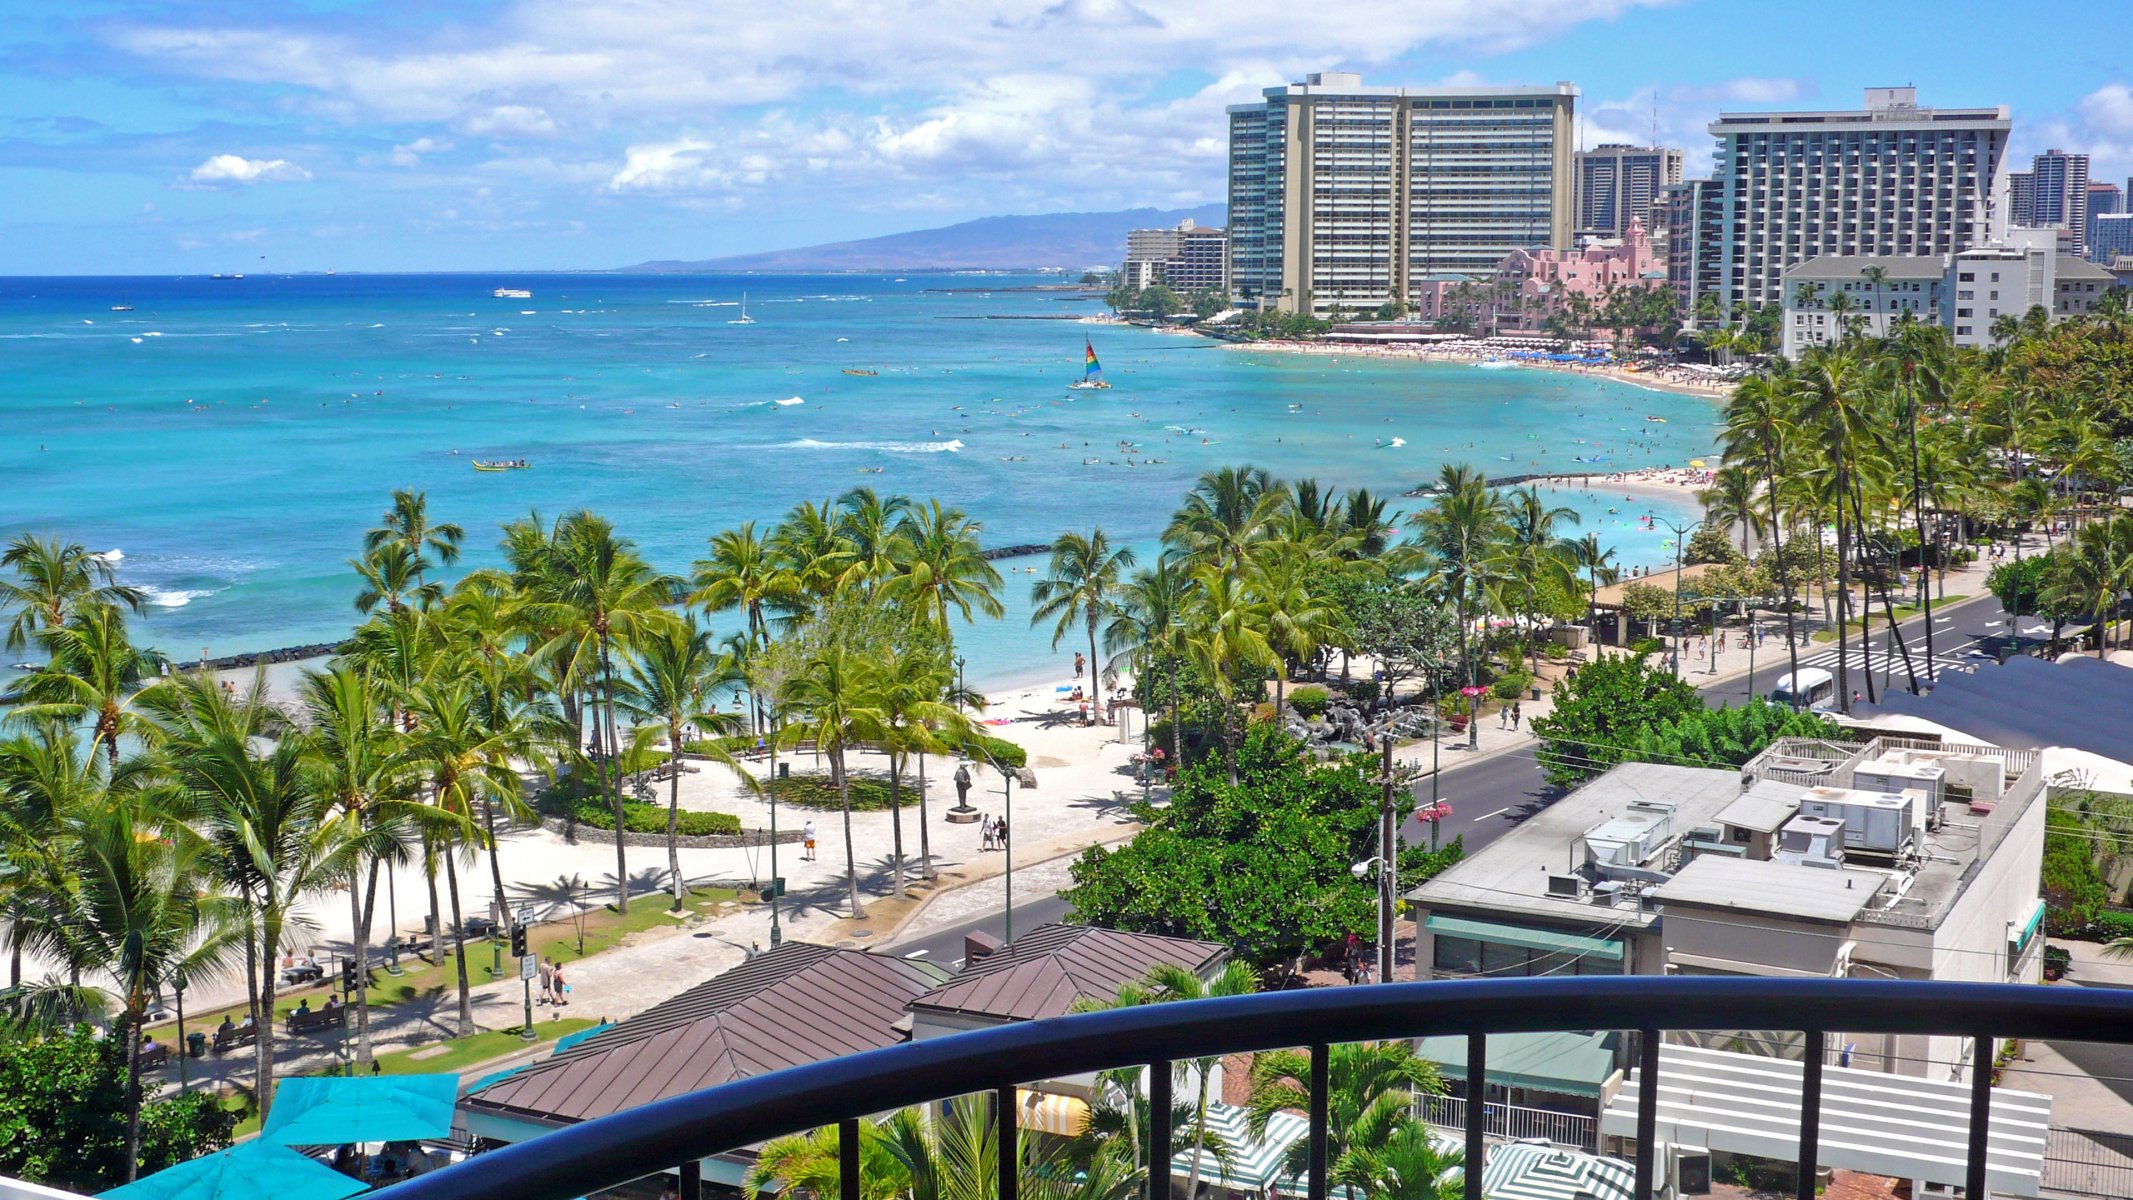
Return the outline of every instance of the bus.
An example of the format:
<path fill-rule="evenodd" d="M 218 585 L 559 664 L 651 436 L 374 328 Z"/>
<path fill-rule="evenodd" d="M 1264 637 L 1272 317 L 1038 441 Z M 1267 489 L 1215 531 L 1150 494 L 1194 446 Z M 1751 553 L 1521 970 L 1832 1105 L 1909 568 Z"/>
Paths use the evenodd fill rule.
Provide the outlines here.
<path fill-rule="evenodd" d="M 1780 676 L 1767 696 L 1771 702 L 1814 711 L 1824 711 L 1836 702 L 1836 684 L 1830 672 L 1815 668 L 1802 668 L 1797 673 Z"/>

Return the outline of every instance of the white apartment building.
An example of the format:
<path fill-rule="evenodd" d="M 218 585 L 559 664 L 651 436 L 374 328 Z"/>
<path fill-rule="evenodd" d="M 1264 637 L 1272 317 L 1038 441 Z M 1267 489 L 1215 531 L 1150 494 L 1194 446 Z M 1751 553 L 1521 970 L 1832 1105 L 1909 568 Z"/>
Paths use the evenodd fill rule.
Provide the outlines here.
<path fill-rule="evenodd" d="M 1724 192 L 1718 237 L 1720 300 L 1724 309 L 1782 304 L 1785 271 L 1811 258 L 1826 256 L 1938 256 L 1981 243 L 1993 232 L 1995 192 L 2003 186 L 2003 159 L 2012 118 L 2005 106 L 1950 109 L 1920 108 L 1913 88 L 1867 88 L 1862 110 L 1785 113 L 1723 113 L 1707 128 L 1716 139 L 1715 177 Z"/>
<path fill-rule="evenodd" d="M 1567 82 L 1545 87 L 1457 88 L 1366 87 L 1356 73 L 1326 72 L 1265 92 L 1264 102 L 1230 107 L 1230 287 L 1241 300 L 1288 311 L 1366 311 L 1392 300 L 1413 303 L 1412 284 L 1443 271 L 1484 276 L 1514 249 L 1569 248 L 1573 231 L 1572 126 L 1577 89 Z"/>
<path fill-rule="evenodd" d="M 1828 256 L 1808 260 L 1784 273 L 1781 353 L 1794 360 L 1809 347 L 1840 342 L 1850 327 L 1869 337 L 1882 337 L 1904 316 L 1948 329 L 1956 345 L 1985 348 L 1999 344 L 1992 327 L 2003 317 L 2022 317 L 2033 307 L 2043 307 L 2054 322 L 2084 315 L 2115 285 L 2114 275 L 2102 267 L 2060 252 L 2060 234 L 2055 229 L 2013 229 L 2003 238 L 1946 256 Z"/>

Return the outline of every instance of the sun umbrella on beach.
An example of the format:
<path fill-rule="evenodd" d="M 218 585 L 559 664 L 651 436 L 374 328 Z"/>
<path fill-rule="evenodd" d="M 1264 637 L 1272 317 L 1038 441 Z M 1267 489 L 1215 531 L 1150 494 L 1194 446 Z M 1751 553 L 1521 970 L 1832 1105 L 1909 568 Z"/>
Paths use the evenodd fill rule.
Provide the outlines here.
<path fill-rule="evenodd" d="M 1704 468 L 1706 464 L 1705 460 L 1699 459 L 1692 459 L 1689 463 L 1689 467 L 1700 469 Z"/>

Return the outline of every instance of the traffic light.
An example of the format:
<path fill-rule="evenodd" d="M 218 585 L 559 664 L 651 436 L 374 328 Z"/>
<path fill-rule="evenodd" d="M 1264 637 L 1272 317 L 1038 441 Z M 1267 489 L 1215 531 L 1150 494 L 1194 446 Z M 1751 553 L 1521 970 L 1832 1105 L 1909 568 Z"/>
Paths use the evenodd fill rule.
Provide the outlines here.
<path fill-rule="evenodd" d="M 522 924 L 513 927 L 511 935 L 511 951 L 514 957 L 524 958 L 528 953 L 528 935 L 526 926 Z"/>
<path fill-rule="evenodd" d="M 358 972 L 357 963 L 352 959 L 344 959 L 341 964 L 341 982 L 343 994 L 351 994 L 358 988 Z"/>

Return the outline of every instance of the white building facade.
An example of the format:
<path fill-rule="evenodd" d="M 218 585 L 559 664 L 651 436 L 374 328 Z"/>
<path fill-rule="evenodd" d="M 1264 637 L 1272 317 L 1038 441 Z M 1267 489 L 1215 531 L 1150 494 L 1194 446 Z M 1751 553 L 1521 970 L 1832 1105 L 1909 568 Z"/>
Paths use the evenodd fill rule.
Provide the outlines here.
<path fill-rule="evenodd" d="M 1230 287 L 1240 300 L 1286 311 L 1360 312 L 1411 299 L 1410 283 L 1443 271 L 1483 276 L 1514 249 L 1569 248 L 1572 235 L 1572 126 L 1577 88 L 1565 82 L 1549 87 L 1457 88 L 1366 87 L 1358 74 L 1328 72 L 1311 75 L 1303 82 L 1266 90 L 1264 102 L 1230 108 Z"/>
<path fill-rule="evenodd" d="M 1992 230 L 1994 195 L 2002 183 L 2003 159 L 2012 119 L 2004 106 L 1954 109 L 1920 108 L 1913 88 L 1873 88 L 1859 110 L 1789 113 L 1723 113 L 1708 128 L 1717 141 L 1714 175 L 1723 192 L 1718 268 L 1719 298 L 1724 309 L 1781 305 L 1784 272 L 1809 258 L 1825 256 L 1928 256 L 1949 254 L 1984 241 Z"/>

